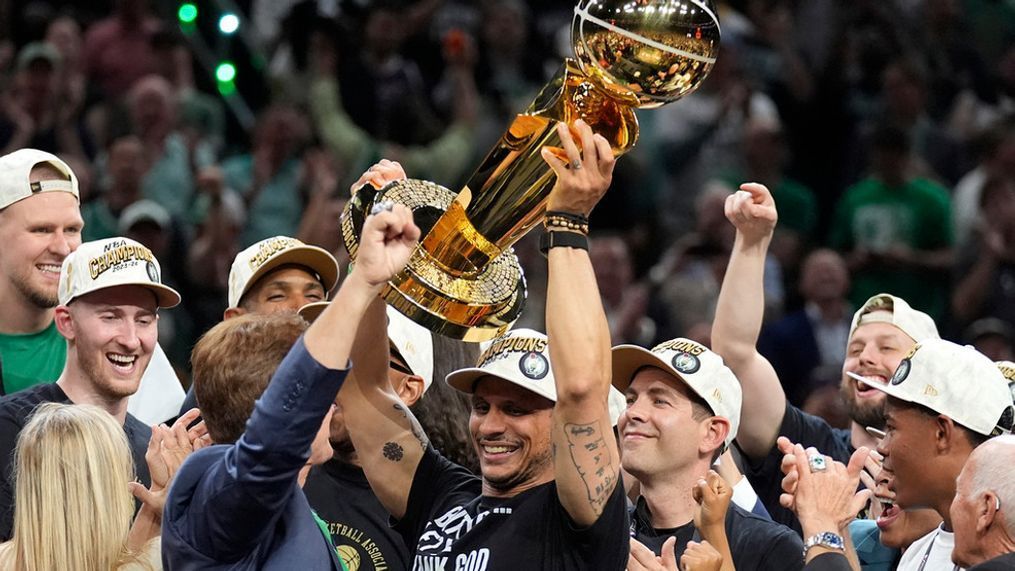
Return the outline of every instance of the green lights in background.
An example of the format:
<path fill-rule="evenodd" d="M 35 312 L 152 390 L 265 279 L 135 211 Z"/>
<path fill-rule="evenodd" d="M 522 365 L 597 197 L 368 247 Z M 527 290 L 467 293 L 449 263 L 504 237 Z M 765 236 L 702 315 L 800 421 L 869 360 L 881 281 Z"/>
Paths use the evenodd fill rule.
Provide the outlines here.
<path fill-rule="evenodd" d="M 181 4 L 178 10 L 178 19 L 183 24 L 192 24 L 196 21 L 198 14 L 198 10 L 196 5 L 190 2 Z"/>

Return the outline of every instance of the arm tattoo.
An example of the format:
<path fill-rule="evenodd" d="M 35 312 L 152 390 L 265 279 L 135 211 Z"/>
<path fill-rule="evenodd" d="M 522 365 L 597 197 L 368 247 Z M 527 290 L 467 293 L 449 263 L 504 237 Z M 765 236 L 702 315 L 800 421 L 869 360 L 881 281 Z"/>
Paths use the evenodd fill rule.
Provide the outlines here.
<path fill-rule="evenodd" d="M 601 431 L 598 427 L 598 422 L 587 424 L 565 424 L 564 429 L 572 462 L 585 484 L 589 502 L 597 516 L 601 514 L 604 507 L 612 493 L 617 482 L 617 468 L 613 466 L 609 449 Z"/>
<path fill-rule="evenodd" d="M 405 406 L 401 404 L 394 404 L 393 407 L 396 411 L 400 412 L 404 418 L 408 421 L 410 429 L 415 438 L 418 440 L 423 450 L 427 449 L 428 439 L 418 422 Z"/>
<path fill-rule="evenodd" d="M 394 442 L 387 442 L 384 446 L 382 452 L 385 458 L 394 462 L 398 462 L 402 460 L 403 456 L 403 447 Z"/>

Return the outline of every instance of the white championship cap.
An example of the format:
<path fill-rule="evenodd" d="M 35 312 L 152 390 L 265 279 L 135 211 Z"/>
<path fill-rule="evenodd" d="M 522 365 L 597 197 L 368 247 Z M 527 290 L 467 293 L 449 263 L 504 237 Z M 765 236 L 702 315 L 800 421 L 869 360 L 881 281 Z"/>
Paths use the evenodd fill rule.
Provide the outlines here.
<path fill-rule="evenodd" d="M 34 149 L 21 149 L 0 157 L 0 211 L 14 203 L 39 193 L 56 191 L 70 193 L 79 200 L 78 180 L 68 165 L 53 154 Z M 35 166 L 42 163 L 49 164 L 69 178 L 69 180 L 46 180 L 38 182 L 30 182 L 30 173 Z"/>
<path fill-rule="evenodd" d="M 319 247 L 307 245 L 297 239 L 281 236 L 276 236 L 256 243 L 237 254 L 230 271 L 229 279 L 228 303 L 230 308 L 238 307 L 242 297 L 260 278 L 273 269 L 286 264 L 292 264 L 306 267 L 317 275 L 326 291 L 330 291 L 337 282 L 339 273 L 338 263 L 330 253 Z"/>
<path fill-rule="evenodd" d="M 388 328 L 387 333 L 390 342 L 413 374 L 422 378 L 424 383 L 424 392 L 430 387 L 433 381 L 434 358 L 433 353 L 433 343 L 430 331 L 414 322 L 392 307 L 387 305 Z M 307 304 L 300 308 L 298 312 L 305 320 L 312 323 L 324 310 L 331 302 L 325 301 Z"/>
<path fill-rule="evenodd" d="M 160 264 L 148 248 L 133 240 L 119 237 L 83 243 L 64 259 L 59 282 L 59 303 L 64 306 L 80 296 L 106 288 L 128 285 L 135 285 L 150 289 L 157 297 L 159 307 L 169 308 L 178 305 L 181 299 L 175 290 L 162 284 Z"/>
<path fill-rule="evenodd" d="M 853 316 L 849 334 L 850 339 L 857 328 L 864 324 L 878 322 L 888 323 L 897 327 L 918 343 L 931 339 L 936 339 L 940 338 L 937 328 L 932 318 L 925 313 L 914 309 L 903 299 L 886 293 L 882 293 L 871 297 L 864 304 Z"/>
<path fill-rule="evenodd" d="M 977 433 L 988 436 L 1010 432 L 1015 418 L 1015 409 L 1007 382 L 998 365 L 970 346 L 963 346 L 941 339 L 928 339 L 917 344 L 901 362 L 888 383 L 868 382 L 856 373 L 846 372 L 853 378 L 902 401 L 922 405 L 939 414 L 947 416 L 957 423 Z"/>
<path fill-rule="evenodd" d="M 719 355 L 698 343 L 684 338 L 677 338 L 657 345 L 651 351 L 635 345 L 621 345 L 613 348 L 612 354 L 613 372 L 613 386 L 622 391 L 626 391 L 638 370 L 644 367 L 656 367 L 680 379 L 708 404 L 714 415 L 726 418 L 730 423 L 730 430 L 725 442 L 728 446 L 738 432 L 742 401 L 742 391 L 738 380 Z"/>
<path fill-rule="evenodd" d="M 485 376 L 491 376 L 505 380 L 555 402 L 557 398 L 555 383 L 549 358 L 547 337 L 542 333 L 529 329 L 522 328 L 513 330 L 491 341 L 480 357 L 477 367 L 462 369 L 447 375 L 446 382 L 457 390 L 471 394 L 475 389 L 476 381 Z"/>

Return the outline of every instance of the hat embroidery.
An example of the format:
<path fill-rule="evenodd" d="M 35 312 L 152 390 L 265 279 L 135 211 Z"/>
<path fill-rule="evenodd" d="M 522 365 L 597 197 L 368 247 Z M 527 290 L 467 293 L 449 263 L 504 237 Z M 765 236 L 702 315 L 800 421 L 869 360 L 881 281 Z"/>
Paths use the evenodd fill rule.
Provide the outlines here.
<path fill-rule="evenodd" d="M 717 387 L 713 392 L 712 394 L 713 398 L 715 398 L 718 403 L 721 403 L 723 399 L 722 395 L 722 391 Z"/>
<path fill-rule="evenodd" d="M 911 360 L 908 358 L 902 360 L 890 380 L 890 385 L 897 385 L 902 383 L 909 375 L 911 368 Z"/>
<path fill-rule="evenodd" d="M 148 276 L 152 282 L 157 284 L 161 283 L 159 272 L 154 262 L 150 261 L 146 264 L 146 269 Z"/>
<path fill-rule="evenodd" d="M 126 267 L 130 267 L 140 262 L 151 262 L 154 258 L 150 250 L 140 245 L 129 244 L 124 242 L 114 242 L 106 246 L 103 253 L 88 260 L 89 276 L 94 280 L 108 270 L 118 271 Z"/>
<path fill-rule="evenodd" d="M 1015 368 L 1010 366 L 1002 365 L 998 365 L 998 367 L 1005 379 L 1011 384 L 1015 379 Z"/>
<path fill-rule="evenodd" d="M 938 391 L 933 385 L 927 384 L 924 389 L 923 394 L 932 397 L 940 395 Z"/>
<path fill-rule="evenodd" d="M 679 352 L 672 359 L 672 366 L 679 372 L 685 374 L 692 374 L 696 372 L 700 369 L 700 361 L 696 356 L 686 352 Z"/>
<path fill-rule="evenodd" d="M 264 241 L 259 247 L 259 252 L 249 260 L 249 267 L 253 270 L 259 267 L 263 264 L 271 257 L 280 251 L 286 250 L 303 245 L 302 243 L 292 238 L 277 238 Z"/>
<path fill-rule="evenodd" d="M 523 375 L 534 380 L 539 380 L 547 376 L 550 368 L 548 360 L 541 353 L 533 352 L 527 352 L 519 359 L 519 367 Z"/>

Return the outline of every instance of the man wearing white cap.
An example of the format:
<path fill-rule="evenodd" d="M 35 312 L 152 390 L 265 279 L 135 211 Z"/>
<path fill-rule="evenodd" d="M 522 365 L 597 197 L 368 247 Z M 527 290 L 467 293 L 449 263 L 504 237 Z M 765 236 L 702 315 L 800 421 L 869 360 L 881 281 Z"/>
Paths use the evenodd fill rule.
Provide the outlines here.
<path fill-rule="evenodd" d="M 824 420 L 803 412 L 788 402 L 778 377 L 771 365 L 756 349 L 764 308 L 763 274 L 765 258 L 777 220 L 776 206 L 767 188 L 760 184 L 748 183 L 726 200 L 726 216 L 737 229 L 735 242 L 718 300 L 712 335 L 712 346 L 739 379 L 743 390 L 744 405 L 737 442 L 746 459 L 744 471 L 775 521 L 799 528 L 799 523 L 793 513 L 779 504 L 782 476 L 780 466 L 783 456 L 776 446 L 776 437 L 785 436 L 792 442 L 815 448 L 845 465 L 854 451 L 862 445 L 874 450 L 876 443 L 865 427 L 883 428 L 884 395 L 871 386 L 887 382 L 904 356 L 915 343 L 939 337 L 933 320 L 898 297 L 887 294 L 873 296 L 855 313 L 845 342 L 846 352 L 840 389 L 852 422 L 848 430 L 833 428 Z M 848 372 L 858 373 L 870 381 L 863 384 L 848 376 Z M 864 482 L 873 490 L 873 478 Z M 834 330 L 823 335 L 839 335 Z"/>
<path fill-rule="evenodd" d="M 566 237 L 550 230 L 545 243 L 549 268 L 546 320 L 549 338 L 529 330 L 515 331 L 494 341 L 481 357 L 479 367 L 449 374 L 448 384 L 472 394 L 471 437 L 478 454 L 482 478 L 477 478 L 442 457 L 431 445 L 413 416 L 401 405 L 386 379 L 387 363 L 383 307 L 373 306 L 362 325 L 356 373 L 340 394 L 349 431 L 372 488 L 397 523 L 396 527 L 414 551 L 413 569 L 469 569 L 474 571 L 561 570 L 618 571 L 626 566 L 628 521 L 616 442 L 611 429 L 607 402 L 610 386 L 609 332 L 588 254 L 586 237 L 577 231 Z M 581 156 L 566 125 L 556 128 L 570 162 L 569 166 L 544 149 L 543 156 L 558 177 L 548 199 L 548 209 L 575 218 L 586 217 L 609 186 L 614 162 L 608 143 L 581 121 L 574 122 L 585 152 Z"/>
<path fill-rule="evenodd" d="M 719 356 L 698 343 L 687 339 L 677 338 L 660 344 L 650 351 L 634 345 L 621 345 L 613 349 L 613 385 L 625 392 L 628 405 L 619 422 L 623 468 L 640 482 L 640 494 L 632 520 L 633 537 L 657 555 L 663 552 L 663 544 L 673 537 L 674 565 L 679 561 L 689 541 L 702 541 L 702 530 L 696 529 L 694 517 L 697 508 L 692 490 L 705 478 L 713 463 L 738 434 L 742 396 L 738 381 Z M 739 570 L 754 569 L 788 570 L 803 568 L 802 541 L 788 528 L 760 517 L 734 504 L 727 512 L 725 528 L 734 565 Z M 639 547 L 636 543 L 632 550 L 632 559 L 638 559 Z"/>
<path fill-rule="evenodd" d="M 917 344 L 901 362 L 888 383 L 872 382 L 872 386 L 887 395 L 885 435 L 877 447 L 884 458 L 884 467 L 894 474 L 892 486 L 896 493 L 896 504 L 903 509 L 926 506 L 935 509 L 943 519 L 941 527 L 913 543 L 903 556 L 898 567 L 901 571 L 952 568 L 952 551 L 954 544 L 950 508 L 956 493 L 956 479 L 973 450 L 992 436 L 1009 433 L 1015 421 L 1015 410 L 1007 382 L 995 364 L 973 348 L 938 339 L 931 339 Z M 849 371 L 850 376 L 862 381 L 863 377 Z"/>
<path fill-rule="evenodd" d="M 66 364 L 57 382 L 38 385 L 0 399 L 0 538 L 10 538 L 14 504 L 11 465 L 18 435 L 36 406 L 43 402 L 55 402 L 96 405 L 106 410 L 122 423 L 132 450 L 136 473 L 147 487 L 150 479 L 145 457 L 152 430 L 127 411 L 128 398 L 136 392 L 156 346 L 158 309 L 176 306 L 181 299 L 177 292 L 161 283 L 161 268 L 151 251 L 139 243 L 121 237 L 85 243 L 64 259 L 58 287 L 60 305 L 55 310 L 55 325 L 67 344 Z"/>
<path fill-rule="evenodd" d="M 304 243 L 294 238 L 277 235 L 254 244 L 239 253 L 234 259 L 229 275 L 228 306 L 223 315 L 225 319 L 249 313 L 266 314 L 282 312 L 295 313 L 302 307 L 308 304 L 324 301 L 328 293 L 337 284 L 339 273 L 338 264 L 334 257 L 324 249 Z M 179 410 L 181 414 L 190 409 L 198 406 L 192 386 Z"/>
<path fill-rule="evenodd" d="M 0 245 L 0 308 L 0 353 L 3 359 L 4 394 L 10 394 L 37 384 L 56 380 L 63 368 L 67 344 L 58 332 L 53 317 L 58 300 L 57 291 L 61 265 L 66 256 L 80 245 L 83 222 L 79 211 L 77 179 L 67 164 L 54 155 L 33 149 L 23 149 L 0 157 Z"/>

